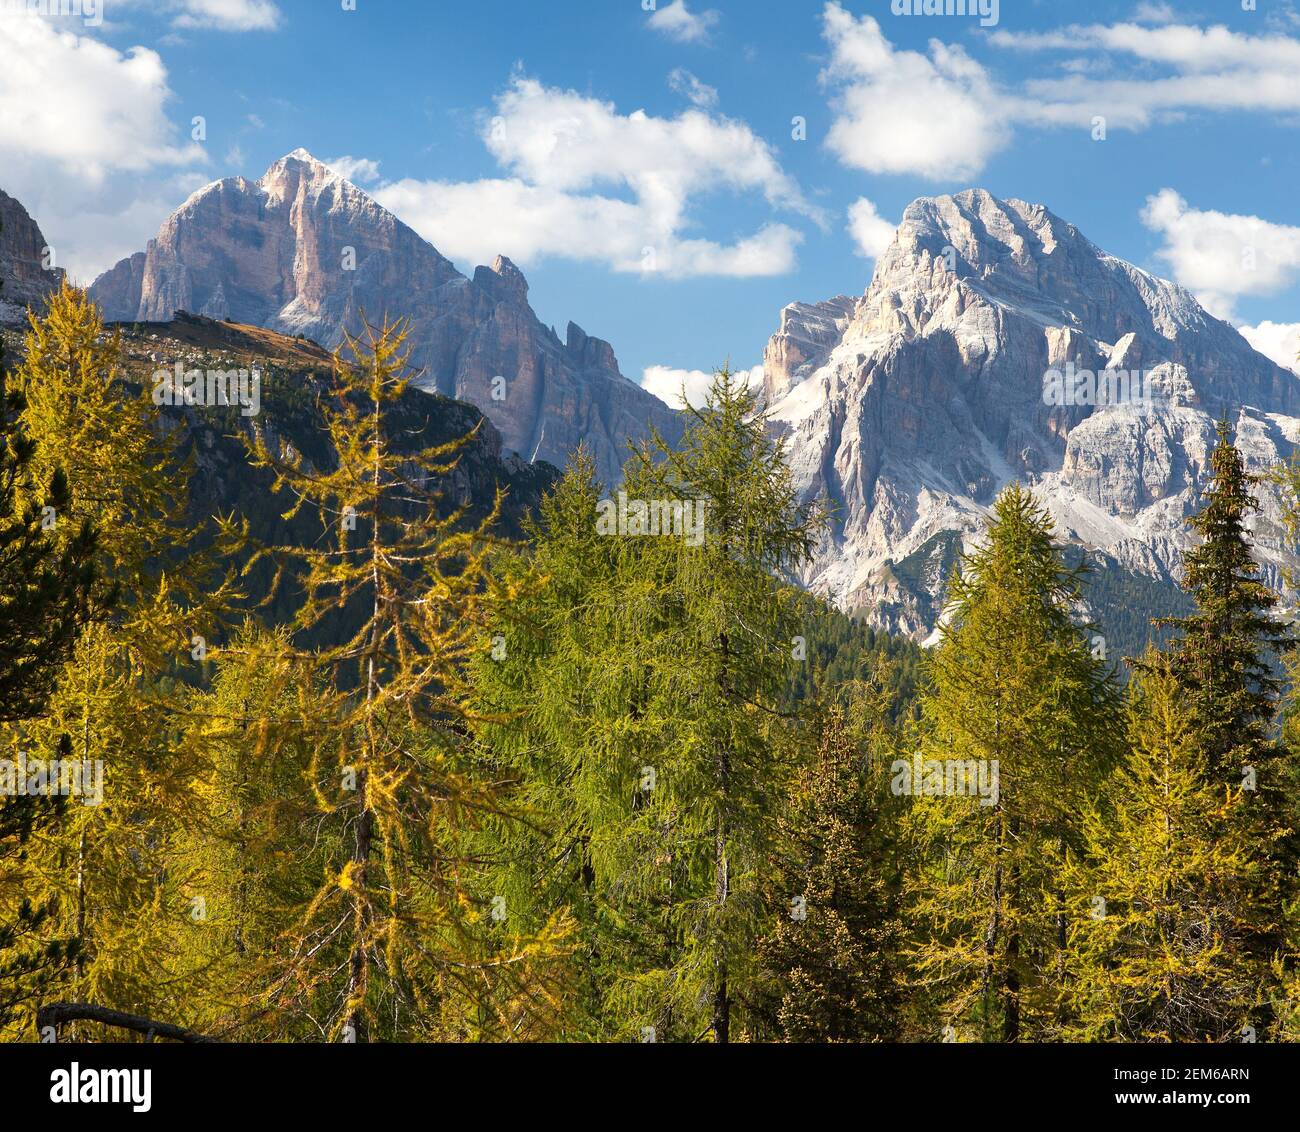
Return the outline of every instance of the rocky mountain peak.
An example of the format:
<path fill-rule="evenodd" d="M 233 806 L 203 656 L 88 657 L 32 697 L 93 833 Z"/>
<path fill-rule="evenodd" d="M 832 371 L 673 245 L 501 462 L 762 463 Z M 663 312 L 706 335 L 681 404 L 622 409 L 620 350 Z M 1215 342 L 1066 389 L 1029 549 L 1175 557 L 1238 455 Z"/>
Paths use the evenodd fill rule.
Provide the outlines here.
<path fill-rule="evenodd" d="M 281 165 L 293 162 L 311 167 L 322 169 L 328 168 L 325 164 L 313 156 L 309 151 L 302 147 L 297 147 L 274 164 Z"/>
<path fill-rule="evenodd" d="M 566 351 L 580 369 L 615 373 L 619 372 L 617 360 L 612 345 L 604 340 L 587 335 L 585 331 L 571 321 L 566 329 Z"/>
<path fill-rule="evenodd" d="M 274 182 L 288 175 L 308 178 L 321 181 L 329 179 L 343 180 L 343 178 L 325 163 L 316 158 L 304 148 L 299 147 L 278 159 L 270 165 L 259 181 L 263 185 Z"/>
<path fill-rule="evenodd" d="M 1040 204 L 998 199 L 982 189 L 969 189 L 958 194 L 916 199 L 906 209 L 892 245 L 880 258 L 866 298 L 872 308 L 867 322 L 889 323 L 901 330 L 918 330 L 927 318 L 944 309 L 962 312 L 975 296 L 996 308 L 1008 307 L 1031 315 L 1045 323 L 1076 328 L 1094 339 L 1111 343 L 1128 334 L 1175 341 L 1183 332 L 1199 336 L 1215 322 L 1185 289 L 1103 252 L 1072 225 Z M 892 319 L 882 318 L 881 309 L 900 313 Z"/>
<path fill-rule="evenodd" d="M 527 307 L 529 287 L 525 277 L 518 267 L 507 257 L 498 255 L 491 266 L 480 266 L 475 269 L 474 283 L 501 301 Z"/>

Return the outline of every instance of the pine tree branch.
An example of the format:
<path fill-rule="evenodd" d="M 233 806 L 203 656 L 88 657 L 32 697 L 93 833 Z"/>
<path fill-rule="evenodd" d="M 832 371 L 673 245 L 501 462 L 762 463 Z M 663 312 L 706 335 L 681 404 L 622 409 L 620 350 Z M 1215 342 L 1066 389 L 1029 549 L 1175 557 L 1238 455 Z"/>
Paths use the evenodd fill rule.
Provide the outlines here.
<path fill-rule="evenodd" d="M 180 1042 L 193 1044 L 218 1043 L 218 1039 L 173 1025 L 91 1004 L 61 1002 L 48 1004 L 38 1010 L 36 1016 L 36 1026 L 39 1033 L 49 1027 L 57 1028 L 63 1023 L 73 1021 L 91 1021 L 146 1034 L 146 1040 L 152 1041 L 156 1037 L 166 1038 Z"/>

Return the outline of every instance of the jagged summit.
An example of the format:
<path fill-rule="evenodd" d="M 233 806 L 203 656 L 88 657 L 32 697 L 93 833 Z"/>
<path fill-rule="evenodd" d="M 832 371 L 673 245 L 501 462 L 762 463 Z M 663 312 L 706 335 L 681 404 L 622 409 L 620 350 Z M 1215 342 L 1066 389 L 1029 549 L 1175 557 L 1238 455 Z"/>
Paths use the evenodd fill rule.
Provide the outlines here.
<path fill-rule="evenodd" d="M 908 266 L 924 259 L 950 269 L 965 287 L 975 289 L 992 302 L 1036 311 L 1044 318 L 1102 337 L 1116 333 L 1111 314 L 1133 315 L 1135 294 L 1141 293 L 1152 330 L 1166 337 L 1180 326 L 1203 325 L 1212 320 L 1186 289 L 1102 251 L 1071 224 L 1044 206 L 1015 199 L 1002 200 L 979 188 L 950 195 L 919 198 L 906 207 L 893 243 L 877 263 L 876 275 L 895 282 Z"/>
<path fill-rule="evenodd" d="M 288 170 L 305 173 L 319 180 L 329 180 L 346 181 L 347 179 L 331 166 L 313 155 L 306 148 L 298 147 L 271 163 L 258 182 L 263 184 L 274 180 Z"/>

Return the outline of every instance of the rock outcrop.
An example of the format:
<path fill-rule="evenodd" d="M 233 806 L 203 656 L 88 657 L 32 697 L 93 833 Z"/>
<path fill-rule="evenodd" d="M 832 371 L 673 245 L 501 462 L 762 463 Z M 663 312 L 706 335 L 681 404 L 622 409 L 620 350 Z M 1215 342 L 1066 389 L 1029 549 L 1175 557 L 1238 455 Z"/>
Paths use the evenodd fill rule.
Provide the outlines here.
<path fill-rule="evenodd" d="M 793 303 L 782 310 L 779 329 L 769 342 L 764 355 L 764 388 L 767 401 L 773 402 L 781 398 L 794 386 L 821 366 L 832 348 L 842 337 L 852 319 L 857 300 L 847 296 L 839 296 L 817 304 Z"/>

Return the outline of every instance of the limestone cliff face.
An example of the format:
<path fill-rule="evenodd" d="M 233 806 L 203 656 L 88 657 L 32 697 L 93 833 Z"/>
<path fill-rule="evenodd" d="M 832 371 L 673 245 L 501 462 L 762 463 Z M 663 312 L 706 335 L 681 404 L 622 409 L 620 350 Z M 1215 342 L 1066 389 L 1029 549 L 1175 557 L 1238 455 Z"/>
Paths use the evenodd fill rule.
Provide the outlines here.
<path fill-rule="evenodd" d="M 301 334 L 332 348 L 361 327 L 363 314 L 373 322 L 387 315 L 409 317 L 411 360 L 419 386 L 478 405 L 500 430 L 507 449 L 561 466 L 581 441 L 591 449 L 606 483 L 617 479 L 629 439 L 640 439 L 654 423 L 669 437 L 678 433 L 677 415 L 620 373 L 612 348 L 571 325 L 565 341 L 539 322 L 528 303 L 528 285 L 518 267 L 503 257 L 465 277 L 430 244 L 355 186 L 300 149 L 275 162 L 258 182 L 229 177 L 200 189 L 169 217 L 147 248 L 104 274 L 90 289 L 110 320 L 167 321 L 178 310 L 265 327 L 289 335 Z"/>
<path fill-rule="evenodd" d="M 107 320 L 122 321 L 133 321 L 138 313 L 147 257 L 144 252 L 138 252 L 119 262 L 94 282 L 92 291 Z"/>
<path fill-rule="evenodd" d="M 63 270 L 45 268 L 47 243 L 39 227 L 20 202 L 0 190 L 0 283 L 0 323 L 12 325 L 23 322 L 27 306 L 40 305 L 52 290 L 58 289 L 63 277 Z"/>
<path fill-rule="evenodd" d="M 1012 478 L 1030 483 L 1057 520 L 1058 535 L 1109 555 L 1128 571 L 1176 579 L 1186 541 L 1183 518 L 1199 505 L 1217 415 L 1229 415 L 1253 469 L 1289 454 L 1300 437 L 1300 378 L 1257 353 L 1232 327 L 1209 316 L 1187 291 L 1106 254 L 1046 208 L 972 191 L 911 203 L 864 296 L 849 309 L 843 299 L 788 308 L 766 354 L 765 383 L 802 492 L 837 504 L 839 521 L 802 581 L 882 625 L 923 636 L 935 625 L 932 586 L 904 601 L 894 592 L 898 564 L 928 555 L 953 531 L 969 544 L 997 492 Z M 1078 371 L 1130 371 L 1150 381 L 1150 403 L 1060 404 L 1044 393 L 1044 375 L 1071 362 Z M 1254 524 L 1266 570 L 1274 582 L 1296 553 L 1279 528 L 1277 500 L 1264 488 L 1265 511 Z"/>

